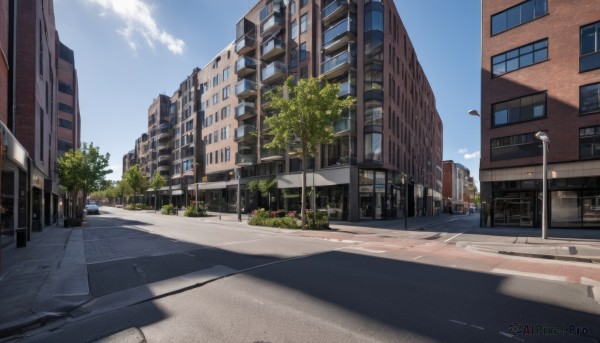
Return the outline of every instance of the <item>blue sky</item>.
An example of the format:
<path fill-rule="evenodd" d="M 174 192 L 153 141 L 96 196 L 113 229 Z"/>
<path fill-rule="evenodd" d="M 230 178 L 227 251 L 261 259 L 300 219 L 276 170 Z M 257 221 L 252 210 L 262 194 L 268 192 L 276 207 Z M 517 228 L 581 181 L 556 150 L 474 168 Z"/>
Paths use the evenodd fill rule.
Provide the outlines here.
<path fill-rule="evenodd" d="M 229 43 L 235 39 L 235 24 L 257 1 L 250 0 L 54 0 L 56 24 L 62 42 L 75 51 L 75 60 L 78 73 L 83 142 L 92 142 L 111 155 L 111 167 L 115 172 L 108 178 L 120 180 L 122 156 L 134 147 L 135 139 L 147 130 L 147 110 L 153 99 L 160 93 L 171 95 L 185 77 L 196 67 L 202 68 Z M 480 0 L 394 0 L 436 97 L 438 110 L 444 125 L 444 159 L 451 159 L 468 167 L 478 182 L 480 138 L 479 119 L 466 114 L 471 109 L 480 109 Z"/>

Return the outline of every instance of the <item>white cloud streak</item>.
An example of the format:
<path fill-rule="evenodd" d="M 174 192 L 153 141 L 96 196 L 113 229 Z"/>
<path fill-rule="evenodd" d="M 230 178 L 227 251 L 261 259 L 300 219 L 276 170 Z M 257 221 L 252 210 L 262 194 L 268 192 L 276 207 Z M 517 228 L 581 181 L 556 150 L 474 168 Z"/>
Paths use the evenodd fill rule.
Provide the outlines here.
<path fill-rule="evenodd" d="M 480 151 L 475 152 L 470 154 L 465 154 L 464 157 L 465 159 L 469 159 L 480 158 Z"/>
<path fill-rule="evenodd" d="M 464 148 L 462 148 L 458 150 L 458 153 L 461 154 L 466 154 L 468 151 L 468 149 Z"/>
<path fill-rule="evenodd" d="M 144 2 L 144 0 L 88 0 L 89 2 L 100 6 L 105 11 L 110 12 L 116 15 L 125 22 L 125 27 L 117 31 L 120 35 L 124 37 L 130 47 L 136 52 L 139 46 L 138 40 L 140 35 L 149 46 L 154 49 L 157 42 L 167 47 L 170 52 L 177 55 L 181 55 L 185 47 L 185 42 L 175 37 L 169 33 L 161 29 L 156 22 L 152 14 L 153 8 Z M 104 11 L 100 16 L 107 15 Z"/>

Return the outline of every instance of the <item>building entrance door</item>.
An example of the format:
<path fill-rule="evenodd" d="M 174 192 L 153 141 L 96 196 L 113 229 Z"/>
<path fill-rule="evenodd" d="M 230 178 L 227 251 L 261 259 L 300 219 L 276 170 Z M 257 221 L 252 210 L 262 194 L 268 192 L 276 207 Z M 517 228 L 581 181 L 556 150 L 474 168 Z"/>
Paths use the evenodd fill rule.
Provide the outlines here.
<path fill-rule="evenodd" d="M 494 200 L 494 224 L 500 226 L 514 226 L 531 227 L 533 223 L 533 210 L 531 201 L 518 198 L 499 198 Z"/>

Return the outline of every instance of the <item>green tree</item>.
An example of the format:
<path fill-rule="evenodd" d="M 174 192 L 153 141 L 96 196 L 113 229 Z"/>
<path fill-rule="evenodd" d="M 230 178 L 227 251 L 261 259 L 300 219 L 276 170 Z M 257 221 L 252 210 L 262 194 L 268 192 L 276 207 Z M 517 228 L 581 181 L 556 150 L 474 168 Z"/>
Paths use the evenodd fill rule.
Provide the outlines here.
<path fill-rule="evenodd" d="M 296 152 L 302 159 L 302 184 L 301 207 L 302 229 L 306 227 L 306 166 L 308 157 L 314 157 L 320 146 L 326 144 L 331 144 L 334 140 L 334 123 L 341 118 L 342 111 L 353 107 L 355 101 L 354 97 L 339 98 L 339 84 L 332 84 L 316 78 L 300 79 L 297 84 L 291 76 L 282 85 L 276 87 L 267 94 L 269 109 L 274 110 L 275 114 L 264 119 L 267 128 L 266 133 L 272 137 L 271 141 L 265 144 L 265 148 L 286 149 Z"/>
<path fill-rule="evenodd" d="M 132 167 L 124 174 L 122 182 L 126 184 L 127 188 L 133 192 L 134 199 L 138 194 L 143 194 L 148 187 L 148 180 L 146 176 L 140 170 L 137 164 Z"/>
<path fill-rule="evenodd" d="M 155 198 L 154 203 L 155 211 L 156 213 L 158 195 L 158 191 L 163 187 L 166 185 L 166 179 L 157 171 L 156 171 L 150 183 L 150 188 L 154 189 L 155 194 Z"/>
<path fill-rule="evenodd" d="M 112 173 L 112 169 L 108 169 L 110 156 L 109 152 L 102 156 L 99 148 L 94 146 L 93 143 L 88 144 L 84 143 L 81 149 L 68 151 L 61 157 L 57 160 L 57 172 L 60 180 L 60 184 L 66 188 L 75 198 L 78 192 L 82 191 L 84 202 L 88 195 L 94 192 L 104 189 L 108 186 L 109 181 L 106 180 L 106 175 Z M 81 216 L 84 208 L 78 208 L 76 215 Z"/>

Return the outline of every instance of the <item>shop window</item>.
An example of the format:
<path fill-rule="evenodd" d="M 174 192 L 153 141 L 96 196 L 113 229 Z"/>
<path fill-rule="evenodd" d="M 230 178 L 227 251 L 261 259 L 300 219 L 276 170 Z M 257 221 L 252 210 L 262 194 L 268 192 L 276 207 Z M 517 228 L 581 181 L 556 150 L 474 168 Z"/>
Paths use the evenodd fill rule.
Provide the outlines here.
<path fill-rule="evenodd" d="M 597 84 L 593 84 L 580 87 L 580 114 L 584 114 L 596 112 L 600 111 L 600 83 L 595 83 Z"/>
<path fill-rule="evenodd" d="M 579 137 L 580 145 L 580 159 L 595 159 L 600 158 L 600 126 L 593 126 L 595 127 L 581 128 L 580 131 L 580 139 Z"/>

